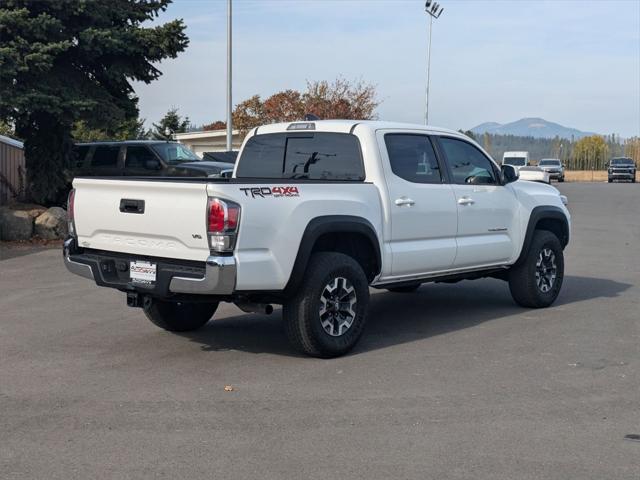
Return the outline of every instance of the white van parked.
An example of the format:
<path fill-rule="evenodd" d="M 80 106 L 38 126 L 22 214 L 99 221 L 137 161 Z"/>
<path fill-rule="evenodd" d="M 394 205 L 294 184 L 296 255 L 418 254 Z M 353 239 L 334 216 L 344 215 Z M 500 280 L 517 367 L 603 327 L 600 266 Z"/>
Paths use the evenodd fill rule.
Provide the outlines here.
<path fill-rule="evenodd" d="M 503 155 L 502 165 L 512 165 L 518 169 L 521 167 L 530 165 L 529 156 L 529 152 L 525 151 L 507 151 Z"/>

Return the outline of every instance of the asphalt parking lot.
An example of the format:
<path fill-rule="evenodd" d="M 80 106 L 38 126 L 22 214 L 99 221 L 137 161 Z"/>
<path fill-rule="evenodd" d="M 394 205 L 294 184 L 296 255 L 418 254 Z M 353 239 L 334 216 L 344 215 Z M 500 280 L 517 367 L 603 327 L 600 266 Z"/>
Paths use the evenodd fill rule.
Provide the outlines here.
<path fill-rule="evenodd" d="M 566 281 L 558 302 L 547 310 L 525 310 L 512 303 L 506 283 L 495 280 L 466 281 L 455 285 L 424 285 L 416 294 L 375 293 L 372 297 L 369 329 L 355 352 L 344 358 L 323 361 L 295 355 L 281 331 L 279 310 L 270 316 L 244 314 L 231 305 L 220 308 L 215 320 L 199 332 L 179 336 L 156 329 L 139 310 L 127 308 L 122 294 L 98 287 L 65 271 L 59 250 L 0 250 L 0 478 L 90 479 L 97 478 L 390 479 L 628 479 L 640 477 L 640 443 L 624 438 L 640 431 L 640 186 L 629 184 L 566 184 L 559 187 L 568 196 L 573 217 L 573 238 L 566 252 Z"/>

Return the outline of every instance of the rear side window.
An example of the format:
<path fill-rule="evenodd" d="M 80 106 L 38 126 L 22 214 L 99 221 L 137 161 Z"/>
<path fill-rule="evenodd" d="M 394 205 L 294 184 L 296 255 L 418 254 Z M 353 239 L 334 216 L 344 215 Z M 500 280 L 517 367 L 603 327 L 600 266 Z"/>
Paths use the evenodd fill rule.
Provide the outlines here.
<path fill-rule="evenodd" d="M 441 183 L 442 179 L 440 170 L 433 147 L 428 137 L 424 135 L 406 134 L 386 134 L 384 138 L 389 158 L 391 168 L 394 174 L 403 179 L 413 183 L 433 184 L 437 184 Z"/>
<path fill-rule="evenodd" d="M 472 145 L 464 141 L 450 138 L 442 138 L 441 136 L 440 141 L 446 156 L 446 159 L 452 174 L 453 182 L 457 184 L 498 184 L 497 179 L 494 171 L 492 162 L 478 149 Z"/>
<path fill-rule="evenodd" d="M 94 152 L 91 164 L 92 167 L 117 167 L 118 155 L 120 147 L 118 146 L 97 146 Z"/>
<path fill-rule="evenodd" d="M 323 180 L 364 180 L 365 176 L 358 139 L 350 134 L 320 132 L 310 133 L 282 133 L 258 135 L 249 139 L 239 160 L 236 176 L 240 178 L 277 178 Z"/>

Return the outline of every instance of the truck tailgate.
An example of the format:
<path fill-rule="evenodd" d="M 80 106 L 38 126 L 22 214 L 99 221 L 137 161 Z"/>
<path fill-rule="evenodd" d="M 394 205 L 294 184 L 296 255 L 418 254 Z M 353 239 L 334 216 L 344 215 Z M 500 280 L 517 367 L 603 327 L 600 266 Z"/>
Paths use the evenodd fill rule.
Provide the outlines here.
<path fill-rule="evenodd" d="M 138 180 L 77 178 L 73 183 L 75 190 L 75 226 L 80 247 L 117 252 L 178 259 L 205 261 L 209 254 L 208 239 L 206 229 L 207 201 L 207 182 L 181 181 L 150 181 Z"/>

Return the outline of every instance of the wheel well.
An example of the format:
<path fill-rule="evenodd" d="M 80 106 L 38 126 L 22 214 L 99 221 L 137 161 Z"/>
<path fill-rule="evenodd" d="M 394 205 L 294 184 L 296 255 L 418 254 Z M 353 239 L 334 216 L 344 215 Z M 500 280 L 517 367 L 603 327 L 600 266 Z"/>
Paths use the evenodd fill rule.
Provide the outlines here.
<path fill-rule="evenodd" d="M 536 223 L 535 230 L 545 230 L 550 232 L 554 234 L 559 239 L 561 243 L 563 248 L 568 244 L 569 238 L 569 234 L 566 223 L 559 219 L 551 218 L 543 218 Z"/>
<path fill-rule="evenodd" d="M 373 280 L 380 270 L 377 251 L 371 241 L 365 234 L 354 232 L 329 232 L 320 236 L 314 243 L 311 253 L 320 252 L 335 252 L 342 253 L 351 257 L 359 263 L 369 281 Z"/>

